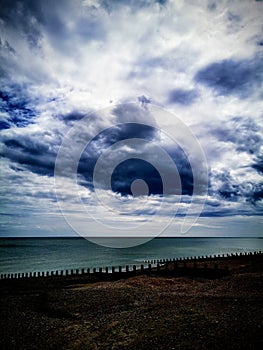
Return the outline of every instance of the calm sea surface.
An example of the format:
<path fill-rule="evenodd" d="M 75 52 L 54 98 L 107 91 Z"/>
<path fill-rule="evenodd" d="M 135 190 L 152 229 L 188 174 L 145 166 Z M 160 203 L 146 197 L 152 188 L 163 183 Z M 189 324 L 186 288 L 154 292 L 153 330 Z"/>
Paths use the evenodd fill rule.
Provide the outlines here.
<path fill-rule="evenodd" d="M 0 273 L 11 273 L 58 270 L 94 267 L 99 267 L 140 264 L 149 259 L 171 258 L 215 254 L 223 254 L 236 252 L 263 251 L 263 239 L 257 238 L 156 238 L 142 245 L 130 248 L 120 249 L 109 248 L 94 244 L 82 238 L 0 238 Z"/>

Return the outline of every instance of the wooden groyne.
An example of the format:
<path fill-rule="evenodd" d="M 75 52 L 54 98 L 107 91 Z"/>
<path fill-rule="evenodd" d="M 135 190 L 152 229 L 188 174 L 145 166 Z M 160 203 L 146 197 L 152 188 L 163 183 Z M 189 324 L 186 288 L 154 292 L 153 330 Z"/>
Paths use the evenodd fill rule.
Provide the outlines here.
<path fill-rule="evenodd" d="M 229 270 L 227 262 L 230 260 L 239 259 L 247 257 L 251 260 L 263 257 L 263 253 L 259 250 L 254 252 L 245 252 L 237 253 L 187 257 L 145 260 L 143 264 L 138 265 L 114 266 L 102 268 L 102 267 L 60 270 L 42 272 L 10 273 L 0 275 L 0 280 L 17 280 L 62 279 L 69 278 L 73 280 L 86 281 L 103 281 L 112 280 L 145 274 L 152 275 L 190 276 L 193 276 L 209 278 L 218 278 L 228 274 Z M 226 262 L 224 266 L 222 266 L 222 262 Z"/>

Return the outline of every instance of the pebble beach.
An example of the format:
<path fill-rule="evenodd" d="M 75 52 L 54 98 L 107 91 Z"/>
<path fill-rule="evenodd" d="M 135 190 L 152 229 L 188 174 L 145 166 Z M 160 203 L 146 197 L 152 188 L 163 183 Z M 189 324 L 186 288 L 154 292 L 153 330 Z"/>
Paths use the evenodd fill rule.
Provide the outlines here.
<path fill-rule="evenodd" d="M 75 280 L 66 276 L 61 284 L 54 279 L 39 279 L 33 283 L 28 280 L 20 281 L 0 280 L 1 307 L 0 316 L 1 332 L 0 345 L 1 349 L 141 349 L 253 349 L 263 347 L 263 261 L 261 253 L 256 259 L 246 256 L 227 260 L 229 272 L 227 276 L 212 279 L 186 276 L 175 277 L 171 276 L 159 276 L 148 274 L 112 281 L 101 281 L 90 283 Z"/>

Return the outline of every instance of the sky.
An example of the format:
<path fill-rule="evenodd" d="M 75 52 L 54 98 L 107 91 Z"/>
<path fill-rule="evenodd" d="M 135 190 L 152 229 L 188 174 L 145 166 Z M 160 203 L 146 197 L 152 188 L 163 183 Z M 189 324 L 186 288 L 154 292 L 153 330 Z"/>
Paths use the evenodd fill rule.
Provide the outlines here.
<path fill-rule="evenodd" d="M 66 236 L 105 237 L 208 236 L 215 237 L 250 236 L 263 237 L 263 182 L 262 178 L 263 168 L 263 1 L 223 0 L 217 1 L 170 0 L 115 1 L 103 0 L 13 1 L 1 0 L 0 13 L 0 109 L 1 197 L 0 218 L 1 236 Z"/>

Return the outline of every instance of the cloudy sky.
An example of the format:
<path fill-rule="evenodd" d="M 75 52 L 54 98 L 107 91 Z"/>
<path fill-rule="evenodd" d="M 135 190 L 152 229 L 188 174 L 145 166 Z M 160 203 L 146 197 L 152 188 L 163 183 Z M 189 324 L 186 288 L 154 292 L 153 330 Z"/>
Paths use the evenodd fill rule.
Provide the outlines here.
<path fill-rule="evenodd" d="M 17 1 L 1 0 L 0 17 L 0 80 L 1 226 L 1 236 L 46 236 L 55 235 L 116 236 L 186 235 L 195 236 L 263 236 L 262 200 L 263 196 L 263 129 L 263 2 L 250 0 L 222 0 L 218 1 L 166 0 L 125 0 L 121 1 L 99 0 Z"/>

